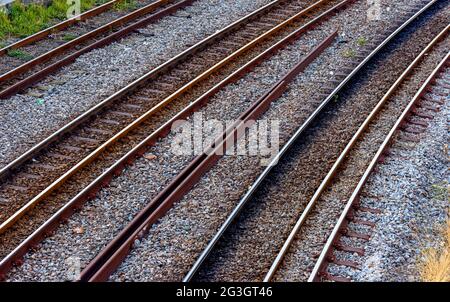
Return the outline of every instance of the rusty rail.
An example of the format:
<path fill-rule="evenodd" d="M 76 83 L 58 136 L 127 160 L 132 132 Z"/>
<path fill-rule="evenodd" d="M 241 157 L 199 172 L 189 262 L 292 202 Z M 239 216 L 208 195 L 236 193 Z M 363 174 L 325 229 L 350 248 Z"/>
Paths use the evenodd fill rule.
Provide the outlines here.
<path fill-rule="evenodd" d="M 192 4 L 196 0 L 183 0 L 125 27 L 85 47 L 68 55 L 52 64 L 47 66 L 14 84 L 0 91 L 0 99 L 9 97 L 39 81 L 43 78 L 63 67 L 75 61 L 80 56 L 94 49 L 103 47 L 131 33 L 135 30 L 148 24 L 148 23 L 156 21 L 168 15 L 185 6 Z M 39 56 L 1 75 L 0 76 L 0 83 L 14 78 L 32 68 L 49 60 L 53 57 L 63 54 L 66 51 L 88 40 L 112 30 L 126 23 L 148 14 L 169 1 L 170 0 L 159 0 L 150 4 L 113 21 L 74 39 Z"/>
<path fill-rule="evenodd" d="M 60 31 L 72 25 L 86 20 L 100 14 L 105 11 L 111 8 L 114 4 L 121 0 L 113 0 L 93 8 L 81 14 L 68 19 L 36 33 L 0 49 L 0 56 L 6 54 L 8 51 L 22 47 L 38 41 L 48 36 L 53 33 Z"/>
<path fill-rule="evenodd" d="M 395 133 L 400 129 L 406 118 L 410 115 L 413 108 L 422 98 L 427 92 L 440 72 L 450 64 L 450 51 L 438 65 L 427 79 L 399 117 L 379 148 L 369 165 L 366 169 L 358 184 L 354 190 L 338 220 L 322 251 L 308 280 L 309 282 L 320 281 L 321 275 L 325 274 L 326 268 L 328 264 L 328 258 L 334 245 L 339 238 L 339 232 L 345 222 L 350 211 L 357 201 L 364 186 L 375 167 L 389 145 Z M 443 37 L 440 35 L 433 40 L 432 44 L 434 44 Z M 447 35 L 450 26 L 447 27 L 441 34 Z"/>
<path fill-rule="evenodd" d="M 141 156 L 149 146 L 155 144 L 158 138 L 166 136 L 170 132 L 171 126 L 174 121 L 188 117 L 193 112 L 202 106 L 211 97 L 227 84 L 236 80 L 253 68 L 266 58 L 297 38 L 308 29 L 313 27 L 318 22 L 322 21 L 328 16 L 335 12 L 346 4 L 353 2 L 355 0 L 344 0 L 337 5 L 323 13 L 306 24 L 293 32 L 257 56 L 223 80 L 217 84 L 163 125 L 143 141 L 125 155 L 65 205 L 26 239 L 6 257 L 0 263 L 0 280 L 14 264 L 20 264 L 22 256 L 31 248 L 34 248 L 40 241 L 57 228 L 59 224 L 71 216 L 76 209 L 81 207 L 84 202 L 94 197 L 97 191 L 102 187 L 108 184 L 114 175 L 120 174 L 126 165 L 132 163 L 136 157 Z M 132 87 L 139 86 L 136 82 Z"/>
<path fill-rule="evenodd" d="M 243 113 L 233 125 L 226 129 L 224 133 L 219 137 L 215 141 L 204 153 L 198 156 L 179 174 L 174 178 L 170 184 L 151 201 L 147 205 L 127 226 L 108 245 L 82 272 L 80 278 L 81 281 L 105 281 L 109 276 L 120 264 L 130 251 L 135 240 L 144 236 L 152 225 L 161 217 L 196 184 L 203 174 L 207 172 L 220 158 L 230 146 L 229 143 L 234 144 L 244 132 L 246 126 L 260 116 L 269 108 L 271 103 L 280 97 L 285 90 L 288 84 L 316 58 L 325 49 L 330 45 L 337 35 L 337 31 L 330 35 L 316 47 L 302 60 L 270 89 L 266 94 L 256 101 Z"/>

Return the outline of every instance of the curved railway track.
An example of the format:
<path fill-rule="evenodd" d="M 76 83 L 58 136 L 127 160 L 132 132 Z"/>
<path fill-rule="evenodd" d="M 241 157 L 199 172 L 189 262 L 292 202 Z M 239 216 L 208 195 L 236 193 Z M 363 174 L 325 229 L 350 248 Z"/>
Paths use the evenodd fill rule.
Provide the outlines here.
<path fill-rule="evenodd" d="M 350 156 L 354 153 L 358 143 L 365 139 L 369 140 L 367 133 L 378 131 L 381 136 L 384 130 L 381 124 L 387 125 L 390 119 L 383 117 L 393 115 L 392 110 L 381 110 L 388 105 L 400 108 L 403 106 L 402 102 L 394 102 L 394 95 L 409 78 L 414 71 L 439 42 L 448 37 L 450 26 L 447 26 L 416 58 L 401 75 L 372 111 L 356 132 L 336 161 L 331 169 L 320 185 L 307 205 L 276 258 L 264 280 L 270 282 L 282 264 L 284 257 L 295 240 L 297 236 L 314 207 L 320 200 L 322 194 L 329 189 L 332 184 L 333 180 L 339 172 L 345 161 L 349 161 Z M 349 247 L 343 244 L 338 245 L 337 240 L 337 232 L 333 231 L 331 237 L 335 246 L 341 250 L 349 252 L 363 253 L 362 249 Z M 341 231 L 344 227 L 344 218 L 350 218 L 349 207 L 353 205 L 356 211 L 358 209 L 354 202 L 354 196 L 344 210 L 345 215 L 338 222 Z M 369 235 L 348 231 L 346 235 L 342 232 L 346 236 L 359 238 L 365 240 L 369 239 Z M 334 261 L 339 264 L 358 267 L 357 263 L 351 262 L 339 262 L 336 258 Z M 353 221 L 362 225 L 374 226 L 370 222 L 356 219 Z M 404 120 L 404 112 L 396 123 L 393 132 L 397 128 L 399 123 Z M 440 65 L 439 70 L 445 65 L 448 60 L 448 54 Z M 371 152 L 370 147 L 365 147 L 362 152 L 366 155 Z M 333 278 L 329 276 L 331 280 L 339 281 L 345 279 L 339 278 Z M 378 210 L 366 209 L 361 209 L 361 211 L 371 211 L 375 212 Z M 318 262 L 324 262 L 323 257 L 320 257 Z M 371 145 L 374 149 L 378 146 L 372 143 Z M 353 177 L 354 175 L 349 173 L 346 177 Z M 364 183 L 368 176 L 363 176 Z M 408 112 L 411 105 L 408 105 L 407 112 Z M 382 121 L 383 123 L 378 122 L 378 125 L 375 121 Z M 352 182 L 346 182 L 348 186 Z M 315 277 L 318 273 L 313 272 Z M 326 247 L 327 251 L 329 252 L 329 247 Z M 360 153 L 358 157 L 363 157 Z M 327 246 L 332 246 L 330 242 Z M 331 254 L 326 254 L 331 258 Z M 392 136 L 389 132 L 388 137 Z"/>
<path fill-rule="evenodd" d="M 357 253 L 361 257 L 364 253 L 364 249 L 359 247 L 351 246 L 343 243 L 344 237 L 353 237 L 362 238 L 367 241 L 371 234 L 363 233 L 359 233 L 351 229 L 350 224 L 362 225 L 372 227 L 376 226 L 373 222 L 362 219 L 358 217 L 358 211 L 370 211 L 374 213 L 380 213 L 379 209 L 363 208 L 359 205 L 359 200 L 361 192 L 371 173 L 373 173 L 378 162 L 382 162 L 388 154 L 389 146 L 392 144 L 395 134 L 401 131 L 405 132 L 407 137 L 412 134 L 413 136 L 423 132 L 428 125 L 428 121 L 433 118 L 433 114 L 440 109 L 439 107 L 445 104 L 445 97 L 449 95 L 442 92 L 449 89 L 449 80 L 450 52 L 445 57 L 438 65 L 400 115 L 379 147 L 356 186 L 347 202 L 322 251 L 310 276 L 308 281 L 312 282 L 324 280 L 341 281 L 351 281 L 348 277 L 342 276 L 337 276 L 327 272 L 327 266 L 331 263 L 340 266 L 344 266 L 359 269 L 359 265 L 355 260 L 339 259 L 333 254 L 336 250 L 353 253 Z M 448 34 L 449 27 L 445 30 Z"/>
<path fill-rule="evenodd" d="M 50 186 L 40 185 L 45 189 L 27 203 L 18 202 L 13 212 L 3 216 L 3 222 L 0 229 L 3 233 L 37 204 L 41 202 L 78 170 L 89 163 L 108 147 L 141 125 L 146 125 L 145 121 L 195 85 L 215 72 L 222 66 L 255 48 L 265 42 L 272 46 L 256 56 L 250 55 L 251 60 L 227 77 L 218 78 L 219 83 L 210 89 L 202 92 L 202 96 L 174 117 L 181 118 L 188 115 L 201 106 L 211 96 L 227 83 L 234 81 L 267 57 L 352 1 L 318 1 L 307 7 L 301 3 L 297 4 L 281 5 L 282 1 L 275 1 L 195 45 L 123 89 L 65 127 L 0 171 L 3 181 L 3 192 L 10 195 L 13 201 L 21 192 L 26 196 L 32 196 L 30 188 L 32 183 L 43 184 L 47 175 L 36 169 L 51 170 L 60 163 L 67 168 L 69 159 L 81 159 L 81 161 L 72 160 L 76 165 L 59 177 L 56 181 L 48 179 L 47 183 L 53 182 Z M 131 144 L 132 150 L 127 149 L 119 160 L 64 206 L 0 263 L 0 272 L 4 274 L 15 263 L 20 263 L 20 259 L 29 248 L 34 246 L 61 222 L 68 218 L 74 210 L 90 198 L 115 175 L 119 174 L 124 167 L 143 154 L 148 146 L 154 144 L 158 138 L 167 135 L 174 118 L 158 127 L 153 134 Z M 42 159 L 51 159 L 50 164 L 38 162 Z M 9 205 L 4 209 L 11 209 L 12 203 L 8 199 Z M 16 183 L 22 174 L 21 186 Z M 82 151 L 89 156 L 82 159 Z M 113 134 L 114 130 L 119 131 L 111 138 L 107 139 Z M 16 211 L 18 204 L 22 204 L 22 208 Z M 95 134 L 94 138 L 88 136 L 87 133 Z M 81 130 L 73 130 L 82 125 Z M 185 79 L 194 79 L 186 83 Z M 210 68 L 205 71 L 205 65 Z M 30 164 L 30 168 L 23 167 Z M 210 47 L 202 50 L 206 46 Z"/>
<path fill-rule="evenodd" d="M 392 41 L 411 23 L 417 19 L 437 2 L 432 1 L 402 25 L 384 41 L 357 66 L 325 99 L 323 102 L 303 125 L 298 130 L 284 146 L 272 162 L 277 162 L 287 156 L 289 149 L 302 137 L 309 126 L 326 107 L 331 100 L 335 99 L 335 95 L 339 95 L 341 91 L 353 78 L 361 70 L 384 48 Z M 203 268 L 206 262 L 215 260 L 208 259 L 216 248 L 218 243 L 225 233 L 230 232 L 230 227 L 235 223 L 241 212 L 257 191 L 259 186 L 271 175 L 274 165 L 269 165 L 258 178 L 252 187 L 248 191 L 222 225 L 219 230 L 209 243 L 188 273 L 185 277 L 183 281 L 189 281 L 193 279 L 197 280 L 199 271 Z M 279 256 L 276 263 L 274 264 L 266 277 L 266 281 L 270 281 L 279 266 L 279 262 L 283 257 Z M 289 238 L 295 238 L 295 232 L 292 232 Z M 444 32 L 440 34 L 444 35 L 447 34 L 448 29 Z M 217 255 L 218 259 L 224 256 Z M 306 215 L 308 211 L 301 213 Z M 236 247 L 230 248 L 235 251 Z M 228 238 L 227 242 L 233 239 Z M 199 280 L 203 280 L 201 276 Z"/>
<path fill-rule="evenodd" d="M 72 18 L 63 23 L 18 42 L 8 47 L 5 52 L 31 43 L 35 57 L 25 62 L 18 60 L 3 58 L 3 62 L 0 66 L 1 73 L 0 78 L 0 98 L 7 98 L 25 89 L 61 68 L 73 62 L 80 56 L 94 49 L 105 46 L 136 31 L 136 30 L 175 12 L 179 9 L 192 4 L 195 0 L 181 0 L 177 1 L 163 0 L 157 0 L 143 5 L 139 8 L 118 18 L 114 15 L 109 16 L 109 23 L 99 19 L 98 24 L 80 23 L 75 32 L 81 32 L 76 37 L 69 41 L 65 41 L 63 36 L 61 40 L 53 38 L 55 30 L 60 30 L 74 23 Z M 96 14 L 114 6 L 115 1 L 111 1 L 95 10 Z M 93 16 L 93 11 L 81 18 L 84 20 Z"/>

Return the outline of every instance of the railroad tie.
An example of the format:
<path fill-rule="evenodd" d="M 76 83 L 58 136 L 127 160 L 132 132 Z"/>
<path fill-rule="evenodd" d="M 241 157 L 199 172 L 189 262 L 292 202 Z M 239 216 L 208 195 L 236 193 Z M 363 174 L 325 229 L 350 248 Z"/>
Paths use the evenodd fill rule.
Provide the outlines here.
<path fill-rule="evenodd" d="M 358 224 L 368 226 L 372 228 L 376 226 L 376 224 L 374 222 L 367 220 L 359 218 L 353 218 L 352 222 L 356 224 Z"/>
<path fill-rule="evenodd" d="M 367 207 L 357 206 L 357 210 L 363 212 L 368 212 L 374 214 L 380 214 L 383 212 L 379 209 L 371 208 Z"/>
<path fill-rule="evenodd" d="M 333 275 L 329 273 L 323 272 L 321 272 L 320 275 L 323 279 L 326 279 L 330 281 L 339 282 L 343 283 L 346 282 L 351 282 L 351 279 L 347 277 L 337 276 Z"/>
<path fill-rule="evenodd" d="M 445 104 L 439 100 L 435 100 L 435 98 L 431 96 L 434 95 L 432 96 L 436 95 L 433 93 L 431 94 L 427 94 L 422 97 L 425 100 L 429 102 L 435 102 L 441 105 Z"/>
<path fill-rule="evenodd" d="M 366 241 L 370 240 L 370 235 L 357 232 L 350 230 L 348 227 L 342 230 L 341 229 L 341 234 L 347 237 L 351 237 L 365 240 Z"/>
<path fill-rule="evenodd" d="M 425 102 L 421 102 L 417 105 L 424 109 L 431 111 L 436 112 L 436 113 L 440 111 L 440 107 L 439 106 L 435 106 L 428 104 Z"/>
<path fill-rule="evenodd" d="M 427 122 L 418 120 L 413 120 L 412 118 L 408 118 L 407 121 L 410 124 L 426 128 L 430 125 Z"/>
<path fill-rule="evenodd" d="M 164 90 L 172 90 L 174 87 L 175 86 L 171 83 L 170 82 L 158 81 L 159 82 L 155 82 L 154 85 L 155 85 L 159 88 L 163 89 Z"/>
<path fill-rule="evenodd" d="M 105 119 L 101 119 L 98 121 L 101 121 L 103 123 L 116 126 L 120 125 L 120 122 L 116 121 L 117 120 Z"/>
<path fill-rule="evenodd" d="M 29 188 L 21 186 L 12 184 L 7 184 L 5 187 L 8 189 L 16 191 L 23 193 L 25 193 L 29 190 L 27 189 Z"/>
<path fill-rule="evenodd" d="M 364 249 L 350 246 L 342 243 L 341 242 L 337 242 L 333 245 L 336 250 L 337 250 L 345 252 L 354 253 L 358 254 L 359 256 L 363 256 L 364 254 Z"/>
<path fill-rule="evenodd" d="M 178 77 L 170 75 L 165 75 L 164 74 L 163 79 L 171 81 L 175 81 L 177 82 L 182 81 L 182 79 Z"/>
<path fill-rule="evenodd" d="M 39 175 L 27 173 L 24 173 L 20 175 L 26 179 L 34 179 L 34 180 L 42 178 Z"/>
<path fill-rule="evenodd" d="M 402 128 L 403 131 L 408 133 L 415 134 L 420 134 L 424 132 L 426 130 L 424 129 L 418 129 L 414 127 L 408 126 L 407 125 L 403 127 L 405 128 Z"/>
<path fill-rule="evenodd" d="M 86 131 L 99 134 L 106 135 L 110 135 L 114 132 L 113 131 L 104 129 L 101 129 L 88 127 L 84 129 L 86 130 Z"/>
<path fill-rule="evenodd" d="M 33 163 L 32 166 L 36 168 L 52 171 L 56 170 L 56 167 L 51 165 L 40 163 Z"/>
<path fill-rule="evenodd" d="M 98 145 L 101 142 L 96 139 L 90 138 L 79 136 L 74 136 L 72 137 L 75 141 L 82 142 L 90 144 Z"/>
<path fill-rule="evenodd" d="M 420 141 L 420 139 L 416 136 L 412 136 L 406 133 L 407 132 L 402 132 L 402 137 L 401 135 L 400 140 L 404 140 L 412 143 L 419 143 Z"/>
<path fill-rule="evenodd" d="M 134 116 L 134 115 L 128 112 L 120 111 L 111 111 L 111 113 L 113 113 L 115 115 L 124 117 L 129 118 L 133 118 Z"/>
<path fill-rule="evenodd" d="M 331 262 L 332 263 L 336 265 L 345 266 L 353 268 L 359 270 L 361 269 L 361 267 L 358 263 L 354 261 L 348 260 L 347 260 L 336 259 Z"/>
<path fill-rule="evenodd" d="M 67 150 L 71 152 L 80 152 L 84 149 L 79 147 L 63 144 L 57 146 L 63 149 Z"/>
<path fill-rule="evenodd" d="M 435 118 L 432 115 L 421 112 L 416 108 L 414 108 L 411 110 L 411 114 L 418 117 L 426 119 L 432 120 Z"/>
<path fill-rule="evenodd" d="M 143 102 L 154 102 L 158 101 L 158 99 L 147 96 L 137 95 L 133 95 L 131 99 L 132 100 Z M 122 106 L 129 107 L 130 109 L 141 110 L 142 108 L 142 106 L 133 104 L 126 104 Z"/>

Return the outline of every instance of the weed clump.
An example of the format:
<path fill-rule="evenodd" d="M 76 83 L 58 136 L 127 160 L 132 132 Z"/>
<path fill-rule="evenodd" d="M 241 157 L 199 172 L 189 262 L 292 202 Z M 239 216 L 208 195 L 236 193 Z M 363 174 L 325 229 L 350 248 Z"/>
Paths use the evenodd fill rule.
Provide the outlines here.
<path fill-rule="evenodd" d="M 122 11 L 129 10 L 133 9 L 137 7 L 137 3 L 136 0 L 121 0 L 114 4 L 114 9 L 117 11 Z"/>
<path fill-rule="evenodd" d="M 444 230 L 444 241 L 443 245 L 439 248 L 431 248 L 423 251 L 423 260 L 420 264 L 419 269 L 422 281 L 429 282 L 450 282 L 450 218 L 447 222 L 447 226 Z"/>
<path fill-rule="evenodd" d="M 32 55 L 26 52 L 16 49 L 11 49 L 13 50 L 8 50 L 7 53 L 8 56 L 18 58 L 25 61 L 31 60 L 33 57 Z"/>
<path fill-rule="evenodd" d="M 53 23 L 67 19 L 67 13 L 71 5 L 65 0 L 53 0 L 51 4 L 47 6 L 40 4 L 31 4 L 25 5 L 18 0 L 14 1 L 8 9 L 0 11 L 0 39 L 4 39 L 11 36 L 23 38 L 33 34 L 48 27 Z M 91 8 L 95 5 L 98 5 L 106 2 L 108 0 L 80 0 L 80 8 L 82 12 Z"/>

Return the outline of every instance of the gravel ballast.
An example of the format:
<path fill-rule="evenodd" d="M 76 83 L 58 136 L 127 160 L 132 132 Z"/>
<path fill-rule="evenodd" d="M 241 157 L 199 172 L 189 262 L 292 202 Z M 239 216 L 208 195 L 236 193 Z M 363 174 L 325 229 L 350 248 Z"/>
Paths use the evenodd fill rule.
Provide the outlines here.
<path fill-rule="evenodd" d="M 7 205 L 0 205 L 0 219 L 4 220 L 12 214 L 56 180 L 64 173 L 87 156 L 113 135 L 123 129 L 144 113 L 150 110 L 154 113 L 147 117 L 145 122 L 134 128 L 132 132 L 122 139 L 113 143 L 103 152 L 99 159 L 92 162 L 75 176 L 70 178 L 69 183 L 81 179 L 85 182 L 74 188 L 66 181 L 64 185 L 69 185 L 72 189 L 66 194 L 60 190 L 53 195 L 74 195 L 85 187 L 87 183 L 93 180 L 147 136 L 151 131 L 155 131 L 165 122 L 223 78 L 227 76 L 231 71 L 246 63 L 249 59 L 273 43 L 272 39 L 263 43 L 264 47 L 258 47 L 223 67 L 212 76 L 191 88 L 181 96 L 164 100 L 169 95 L 209 67 L 214 65 L 218 60 L 247 42 L 253 37 L 267 30 L 276 23 L 271 19 L 269 26 L 259 27 L 256 32 L 251 26 L 281 11 L 281 6 L 275 5 L 274 9 L 260 17 L 253 20 L 234 32 L 221 39 L 206 49 L 198 53 L 164 75 L 149 82 L 145 87 L 126 97 L 120 98 L 117 103 L 89 121 L 85 122 L 74 131 L 58 140 L 51 148 L 47 148 L 29 162 L 22 164 L 16 173 L 12 173 L 7 182 L 0 184 L 0 196 L 9 201 Z M 290 13 L 284 12 L 281 19 L 276 18 L 278 22 L 300 10 L 307 5 L 303 0 L 292 2 Z M 154 107 L 164 101 L 164 109 L 156 113 Z M 42 176 L 37 179 L 30 179 L 29 174 L 37 174 Z M 67 150 L 67 146 L 80 148 L 75 152 Z M 42 169 L 42 165 L 52 165 L 52 170 Z M 17 191 L 17 186 L 27 187 L 27 190 Z M 68 201 L 58 198 L 61 205 Z M 106 132 L 91 131 L 94 129 L 102 129 Z M 53 156 L 60 153 L 64 158 Z M 42 204 L 49 204 L 47 198 Z M 113 123 L 105 122 L 110 119 Z M 286 29 L 285 34 L 291 30 Z M 130 105 L 135 106 L 130 109 Z"/>
<path fill-rule="evenodd" d="M 409 34 L 402 34 L 401 43 L 397 43 L 370 65 L 352 88 L 339 97 L 339 101 L 328 108 L 325 116 L 311 126 L 300 143 L 296 145 L 274 170 L 242 212 L 241 216 L 220 241 L 218 247 L 211 255 L 209 261 L 200 272 L 196 280 L 215 281 L 262 281 L 281 247 L 305 206 L 345 145 L 370 111 L 407 66 L 421 50 L 445 25 L 436 14 L 432 23 L 419 27 L 418 34 L 409 29 Z M 333 227 L 332 223 L 337 213 L 329 213 L 329 217 L 323 217 L 326 226 Z M 403 49 L 409 49 L 409 59 L 405 60 Z M 309 275 L 309 271 L 303 270 L 303 279 Z"/>

